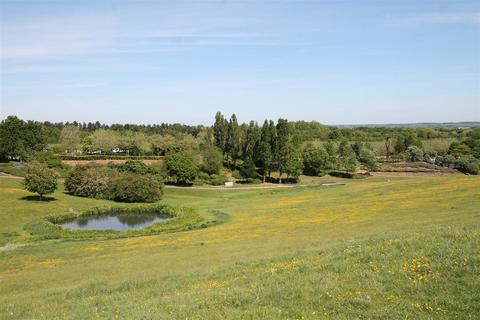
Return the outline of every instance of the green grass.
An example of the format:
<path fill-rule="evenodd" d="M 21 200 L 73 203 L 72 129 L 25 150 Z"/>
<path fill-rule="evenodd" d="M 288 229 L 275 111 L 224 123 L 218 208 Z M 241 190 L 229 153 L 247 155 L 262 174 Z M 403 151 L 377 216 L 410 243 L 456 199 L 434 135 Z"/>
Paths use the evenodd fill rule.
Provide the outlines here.
<path fill-rule="evenodd" d="M 236 319 L 241 318 L 304 319 L 340 319 L 367 318 L 388 319 L 475 318 L 479 315 L 480 268 L 480 178 L 465 176 L 394 178 L 376 177 L 360 180 L 345 180 L 347 186 L 249 190 L 199 190 L 167 189 L 164 202 L 170 205 L 194 207 L 206 219 L 218 212 L 228 213 L 228 220 L 210 227 L 190 231 L 112 240 L 61 240 L 33 241 L 23 229 L 25 224 L 46 214 L 66 212 L 70 208 L 82 210 L 92 207 L 113 204 L 108 201 L 73 197 L 59 191 L 53 195 L 56 201 L 42 202 L 22 200 L 28 193 L 21 189 L 21 181 L 0 177 L 0 232 L 4 246 L 0 251 L 0 318 L 40 319 L 110 319 L 114 318 L 159 319 Z"/>
<path fill-rule="evenodd" d="M 3 172 L 11 175 L 24 177 L 26 173 L 27 169 L 27 165 L 25 163 L 19 162 L 8 162 L 6 163 L 0 163 L 0 172 Z"/>

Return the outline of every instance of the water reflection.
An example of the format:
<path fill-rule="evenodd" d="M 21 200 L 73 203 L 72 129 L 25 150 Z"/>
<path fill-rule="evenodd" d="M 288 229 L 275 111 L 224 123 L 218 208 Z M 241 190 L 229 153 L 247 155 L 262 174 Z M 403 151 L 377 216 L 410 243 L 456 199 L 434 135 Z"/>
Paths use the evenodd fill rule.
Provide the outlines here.
<path fill-rule="evenodd" d="M 144 214 L 137 214 L 133 215 L 129 215 L 116 215 L 96 216 L 80 218 L 66 223 L 61 224 L 61 227 L 67 229 L 75 229 L 98 230 L 127 230 L 144 228 L 154 223 L 162 221 L 165 222 L 171 219 L 167 215 Z"/>

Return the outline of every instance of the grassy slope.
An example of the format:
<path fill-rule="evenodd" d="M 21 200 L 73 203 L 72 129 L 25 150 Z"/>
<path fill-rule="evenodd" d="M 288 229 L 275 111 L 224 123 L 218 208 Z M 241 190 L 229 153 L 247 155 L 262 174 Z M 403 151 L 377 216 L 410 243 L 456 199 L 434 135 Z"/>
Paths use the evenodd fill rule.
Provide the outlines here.
<path fill-rule="evenodd" d="M 121 317 L 150 318 L 239 318 L 242 313 L 247 317 L 292 318 L 349 318 L 362 316 L 388 318 L 429 318 L 433 314 L 445 318 L 473 316 L 479 312 L 474 292 L 479 290 L 478 274 L 480 217 L 480 179 L 476 177 L 451 177 L 393 178 L 377 177 L 359 181 L 349 181 L 347 186 L 264 190 L 220 191 L 194 190 L 167 190 L 166 202 L 196 207 L 204 215 L 212 208 L 232 215 L 227 223 L 203 230 L 155 236 L 103 241 L 47 241 L 0 253 L 0 318 L 12 314 L 14 318 L 111 318 L 115 313 Z M 84 208 L 109 202 L 72 197 L 59 192 L 54 195 L 56 201 L 43 203 L 21 200 L 26 193 L 19 188 L 22 181 L 0 178 L 0 232 L 22 232 L 22 225 L 37 216 L 70 208 Z"/>

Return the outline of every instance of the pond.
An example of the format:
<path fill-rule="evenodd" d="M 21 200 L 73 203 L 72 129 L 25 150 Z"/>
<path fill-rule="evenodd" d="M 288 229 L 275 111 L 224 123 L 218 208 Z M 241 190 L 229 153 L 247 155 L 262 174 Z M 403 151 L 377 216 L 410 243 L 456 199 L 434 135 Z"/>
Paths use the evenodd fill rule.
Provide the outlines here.
<path fill-rule="evenodd" d="M 68 222 L 59 225 L 65 229 L 97 230 L 118 230 L 123 231 L 128 230 L 141 229 L 157 222 L 167 222 L 172 218 L 166 215 L 150 214 L 123 214 L 118 215 L 108 215 L 84 217 Z"/>

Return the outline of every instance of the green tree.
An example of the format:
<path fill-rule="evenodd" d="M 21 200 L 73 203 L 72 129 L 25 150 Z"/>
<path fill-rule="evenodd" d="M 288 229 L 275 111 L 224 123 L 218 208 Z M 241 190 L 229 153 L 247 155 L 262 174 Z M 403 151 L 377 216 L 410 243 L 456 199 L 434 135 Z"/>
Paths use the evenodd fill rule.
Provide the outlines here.
<path fill-rule="evenodd" d="M 293 144 L 289 144 L 289 149 L 290 147 L 287 163 L 285 169 L 285 174 L 286 172 L 288 178 L 292 178 L 297 179 L 302 173 L 304 168 L 301 154 L 296 149 Z"/>
<path fill-rule="evenodd" d="M 95 130 L 91 136 L 92 145 L 94 149 L 99 150 L 105 153 L 111 153 L 113 149 L 119 146 L 119 138 L 117 133 L 111 130 L 103 129 Z"/>
<path fill-rule="evenodd" d="M 24 179 L 24 185 L 25 189 L 31 192 L 36 193 L 39 195 L 40 200 L 43 200 L 44 195 L 53 193 L 57 188 L 57 174 L 53 169 L 49 169 L 47 165 L 35 161 L 30 164 Z"/>
<path fill-rule="evenodd" d="M 407 148 L 410 146 L 415 146 L 419 148 L 422 148 L 422 144 L 420 140 L 418 138 L 415 132 L 409 131 L 405 131 L 397 137 L 394 149 L 396 153 L 400 154 L 406 152 Z"/>
<path fill-rule="evenodd" d="M 240 168 L 240 173 L 243 178 L 252 178 L 254 179 L 259 177 L 259 175 L 257 171 L 257 169 L 254 162 L 251 158 L 246 158 Z"/>
<path fill-rule="evenodd" d="M 165 161 L 166 168 L 168 176 L 175 180 L 176 183 L 192 183 L 195 179 L 198 173 L 198 169 L 192 161 L 187 157 L 181 154 L 177 153 L 171 153 L 166 156 Z"/>
<path fill-rule="evenodd" d="M 337 168 L 337 155 L 336 153 L 334 144 L 329 140 L 323 146 L 324 149 L 327 155 L 326 169 L 332 170 Z"/>
<path fill-rule="evenodd" d="M 225 154 L 227 137 L 228 131 L 228 122 L 224 117 L 221 112 L 217 112 L 215 116 L 215 122 L 213 127 L 215 143 L 218 148 Z"/>
<path fill-rule="evenodd" d="M 201 169 L 205 172 L 209 174 L 219 174 L 222 167 L 223 162 L 223 158 L 222 154 L 218 149 L 218 148 L 211 144 L 207 142 L 202 145 L 201 151 L 202 153 L 202 162 Z"/>
<path fill-rule="evenodd" d="M 46 138 L 43 131 L 42 125 L 39 123 L 31 121 L 26 122 L 17 118 L 16 116 L 9 116 L 0 123 L 0 158 L 7 159 L 14 159 L 16 158 L 24 160 L 32 153 L 36 151 L 42 151 L 46 146 Z"/>
<path fill-rule="evenodd" d="M 234 168 L 236 164 L 236 160 L 239 158 L 240 148 L 241 150 L 240 141 L 240 131 L 237 119 L 235 114 L 232 115 L 228 123 L 226 144 L 225 146 L 226 154 L 230 161 L 230 165 Z"/>
<path fill-rule="evenodd" d="M 327 169 L 328 155 L 325 150 L 321 147 L 315 146 L 309 142 L 304 148 L 302 154 L 305 175 L 318 176 Z"/>
<path fill-rule="evenodd" d="M 287 172 L 289 164 L 287 163 L 291 160 L 290 158 L 292 155 L 292 147 L 291 134 L 290 127 L 286 119 L 279 119 L 277 123 L 276 130 L 277 135 L 276 136 L 275 151 L 274 156 L 276 169 L 279 171 L 279 182 L 282 183 L 282 175 Z"/>
<path fill-rule="evenodd" d="M 470 155 L 472 152 L 471 148 L 467 145 L 468 144 L 458 142 L 454 142 L 449 146 L 448 153 L 449 154 L 450 154 L 454 156 L 454 157 L 458 157 L 468 155 Z"/>
<path fill-rule="evenodd" d="M 378 166 L 378 165 L 375 154 L 372 150 L 366 148 L 361 150 L 359 156 L 358 155 L 358 160 L 362 163 L 370 170 L 375 170 Z"/>
<path fill-rule="evenodd" d="M 253 159 L 255 150 L 259 141 L 261 133 L 257 123 L 253 121 L 250 121 L 249 125 L 246 130 L 244 142 L 242 155 L 243 159 Z"/>
<path fill-rule="evenodd" d="M 341 149 L 342 144 L 340 144 L 339 149 L 339 160 L 341 169 L 346 171 L 349 172 L 354 172 L 358 165 L 356 155 L 354 151 L 350 145 L 344 145 Z"/>
<path fill-rule="evenodd" d="M 169 134 L 163 135 L 155 134 L 151 136 L 150 137 L 150 141 L 152 145 L 153 151 L 156 154 L 161 155 L 165 155 L 170 152 L 174 152 L 179 150 L 179 144 L 176 138 L 173 136 Z"/>
<path fill-rule="evenodd" d="M 268 173 L 269 176 L 272 169 L 273 155 L 272 148 L 274 137 L 273 135 L 274 133 L 271 127 L 272 124 L 269 121 L 265 120 L 261 130 L 259 143 L 257 145 L 257 150 L 254 156 L 263 176 L 263 181 L 265 184 L 266 177 Z"/>
<path fill-rule="evenodd" d="M 74 152 L 80 148 L 81 138 L 81 134 L 80 130 L 78 126 L 66 126 L 61 131 L 59 144 L 57 145 L 56 149 L 61 152 L 65 152 L 69 153 Z"/>

